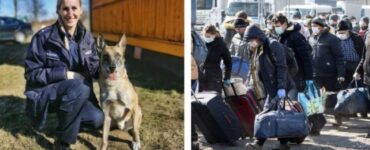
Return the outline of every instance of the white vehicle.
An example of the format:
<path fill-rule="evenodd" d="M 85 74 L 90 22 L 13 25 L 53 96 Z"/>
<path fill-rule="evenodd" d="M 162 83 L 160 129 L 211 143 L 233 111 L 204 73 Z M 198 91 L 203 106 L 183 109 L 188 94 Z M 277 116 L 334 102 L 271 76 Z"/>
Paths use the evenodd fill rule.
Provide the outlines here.
<path fill-rule="evenodd" d="M 297 10 L 298 9 L 301 14 L 302 18 L 307 15 L 315 16 L 319 14 L 331 14 L 332 12 L 332 7 L 327 5 L 289 5 L 285 7 L 284 7 L 283 11 L 286 16 L 291 19 L 293 15 Z"/>
<path fill-rule="evenodd" d="M 368 16 L 366 17 L 370 17 L 370 5 L 362 5 L 361 12 L 361 17 Z"/>
<path fill-rule="evenodd" d="M 230 20 L 235 19 L 235 14 L 239 11 L 243 11 L 247 13 L 248 17 L 252 17 L 251 18 L 253 21 L 253 23 L 263 24 L 264 18 L 266 15 L 271 14 L 272 9 L 271 8 L 271 3 L 264 2 L 263 0 L 259 1 L 260 2 L 253 0 L 229 0 L 226 11 L 226 15 L 225 20 Z M 264 3 L 264 6 L 262 7 L 261 8 L 260 4 Z"/>
<path fill-rule="evenodd" d="M 196 20 L 195 27 L 194 25 L 195 30 L 202 30 L 202 27 L 206 24 L 212 24 L 217 26 L 218 27 L 221 25 L 222 21 L 222 12 L 225 8 L 225 0 L 196 0 Z"/>

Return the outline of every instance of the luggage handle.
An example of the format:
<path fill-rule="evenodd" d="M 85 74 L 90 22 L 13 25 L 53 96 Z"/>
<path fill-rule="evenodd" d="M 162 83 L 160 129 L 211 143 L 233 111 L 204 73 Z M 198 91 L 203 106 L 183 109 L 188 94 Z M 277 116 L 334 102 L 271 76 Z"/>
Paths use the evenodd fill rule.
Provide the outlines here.
<path fill-rule="evenodd" d="M 283 104 L 282 109 L 281 108 L 280 102 L 281 100 L 280 98 L 278 104 L 278 110 L 280 107 L 280 110 L 286 110 L 285 109 L 285 102 L 287 102 L 291 109 L 294 109 L 293 103 L 291 99 L 289 97 L 286 97 L 282 98 L 283 100 Z"/>
<path fill-rule="evenodd" d="M 230 86 L 232 87 L 232 90 L 234 94 L 234 96 L 239 96 L 236 91 L 235 88 L 234 84 L 233 83 L 235 82 L 231 82 Z M 226 88 L 224 84 L 222 82 L 222 87 L 224 91 L 226 97 L 228 97 L 226 94 Z"/>
<path fill-rule="evenodd" d="M 192 89 L 191 91 L 192 95 L 195 99 L 198 103 L 199 101 L 199 100 L 195 95 L 195 93 Z"/>
<path fill-rule="evenodd" d="M 312 96 L 319 97 L 322 95 L 319 93 L 319 90 L 316 86 L 315 84 L 310 84 L 308 85 L 307 85 L 305 90 L 307 93 L 311 93 L 314 95 Z"/>
<path fill-rule="evenodd" d="M 358 81 L 354 79 L 353 79 L 349 84 L 346 89 L 350 89 L 353 83 L 355 83 L 355 88 L 358 89 Z"/>

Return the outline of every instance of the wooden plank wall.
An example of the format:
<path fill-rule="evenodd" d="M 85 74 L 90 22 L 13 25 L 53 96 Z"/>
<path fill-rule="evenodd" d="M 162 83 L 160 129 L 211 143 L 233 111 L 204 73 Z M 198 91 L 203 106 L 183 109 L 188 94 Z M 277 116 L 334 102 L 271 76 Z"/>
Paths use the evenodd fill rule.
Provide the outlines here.
<path fill-rule="evenodd" d="M 92 12 L 92 29 L 95 34 L 102 33 L 111 40 L 118 40 L 121 34 L 124 33 L 128 36 L 128 44 L 175 56 L 179 57 L 183 57 L 184 27 L 184 0 L 91 0 Z"/>

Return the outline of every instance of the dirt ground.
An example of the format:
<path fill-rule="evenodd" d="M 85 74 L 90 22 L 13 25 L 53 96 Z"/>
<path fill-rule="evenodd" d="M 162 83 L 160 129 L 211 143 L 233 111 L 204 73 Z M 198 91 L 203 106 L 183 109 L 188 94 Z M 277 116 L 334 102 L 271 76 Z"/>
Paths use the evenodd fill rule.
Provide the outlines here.
<path fill-rule="evenodd" d="M 140 104 L 143 111 L 143 121 L 141 129 L 142 150 L 149 150 L 158 149 L 173 150 L 184 149 L 183 142 L 183 79 L 176 78 L 166 71 L 158 71 L 159 69 L 149 64 L 144 64 L 139 61 L 128 58 L 125 63 L 128 69 L 129 78 L 134 85 L 139 95 Z M 0 150 L 21 150 L 25 149 L 30 150 L 51 149 L 54 141 L 54 131 L 57 125 L 57 120 L 55 114 L 49 114 L 47 122 L 45 132 L 40 134 L 32 130 L 29 121 L 24 112 L 25 102 L 25 97 L 23 94 L 25 86 L 24 71 L 24 62 L 25 54 L 28 44 L 1 43 L 0 46 Z M 97 149 L 101 143 L 102 132 L 98 130 L 95 131 L 80 133 L 78 137 L 77 143 L 71 147 L 76 150 Z M 132 137 L 126 132 L 115 130 L 110 133 L 108 150 L 129 150 Z M 94 90 L 97 95 L 99 90 L 96 83 L 94 83 Z"/>
<path fill-rule="evenodd" d="M 366 132 L 370 130 L 370 118 L 364 119 L 359 117 L 355 118 L 351 118 L 343 123 L 343 126 L 338 128 L 332 126 L 334 119 L 332 115 L 324 115 L 327 119 L 327 123 L 319 136 L 308 136 L 303 143 L 299 145 L 291 144 L 291 150 L 370 150 L 370 138 L 364 138 Z M 250 139 L 238 141 L 235 146 L 231 146 L 218 144 L 211 145 L 205 142 L 204 137 L 200 136 L 200 145 L 201 149 L 206 150 L 245 150 L 245 143 L 250 143 L 254 141 Z M 264 144 L 263 150 L 270 150 L 275 147 L 279 145 L 278 139 L 270 139 Z"/>

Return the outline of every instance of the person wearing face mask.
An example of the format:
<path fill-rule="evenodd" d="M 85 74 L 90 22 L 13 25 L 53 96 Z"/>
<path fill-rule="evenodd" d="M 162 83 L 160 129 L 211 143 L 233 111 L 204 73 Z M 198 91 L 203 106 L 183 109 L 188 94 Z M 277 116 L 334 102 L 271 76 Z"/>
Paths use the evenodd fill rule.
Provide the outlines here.
<path fill-rule="evenodd" d="M 339 20 L 339 16 L 336 14 L 331 14 L 329 17 L 329 24 L 332 29 L 333 27 L 334 32 L 337 28 L 338 20 Z"/>
<path fill-rule="evenodd" d="M 360 29 L 360 27 L 356 20 L 356 17 L 352 16 L 351 15 L 350 19 L 352 27 L 352 31 L 356 33 L 358 33 Z"/>
<path fill-rule="evenodd" d="M 104 119 L 104 115 L 99 105 L 92 88 L 92 80 L 98 78 L 99 60 L 96 44 L 92 35 L 83 25 L 79 20 L 82 14 L 82 5 L 81 0 L 58 0 L 56 10 L 59 19 L 54 24 L 44 28 L 39 31 L 34 35 L 28 48 L 25 63 L 25 69 L 26 89 L 25 94 L 27 98 L 26 109 L 27 115 L 32 121 L 33 128 L 42 132 L 48 113 L 56 112 L 58 123 L 56 130 L 56 138 L 54 144 L 54 149 L 63 150 L 71 150 L 70 145 L 76 142 L 79 131 L 87 129 L 97 129 L 101 127 Z"/>
<path fill-rule="evenodd" d="M 205 72 L 204 77 L 201 77 L 199 87 L 199 91 L 215 91 L 221 94 L 222 90 L 222 82 L 227 86 L 231 84 L 230 82 L 231 70 L 232 65 L 230 53 L 218 31 L 214 25 L 207 25 L 204 27 L 203 34 L 204 40 L 206 44 L 208 51 L 207 57 L 204 64 L 204 68 Z M 220 67 L 221 59 L 225 65 L 225 72 L 223 78 L 223 73 Z"/>
<path fill-rule="evenodd" d="M 278 35 L 276 34 L 273 26 L 272 21 L 271 21 L 274 15 L 275 14 L 270 14 L 272 15 L 267 16 L 265 20 L 266 28 L 263 30 L 264 32 L 268 38 L 278 39 Z"/>
<path fill-rule="evenodd" d="M 347 22 L 341 20 L 338 24 L 336 36 L 341 40 L 340 46 L 341 44 L 342 51 L 344 58 L 346 73 L 345 78 L 344 87 L 347 87 L 349 83 L 352 79 L 352 76 L 356 68 L 359 63 L 363 53 L 364 47 L 364 42 L 359 35 L 350 30 Z"/>
<path fill-rule="evenodd" d="M 235 30 L 234 25 L 234 21 L 236 20 L 225 20 L 223 24 L 224 28 L 225 28 L 226 32 L 224 36 L 224 40 L 226 44 L 227 47 L 229 48 L 231 44 L 232 40 L 234 36 L 237 32 Z M 250 24 L 250 21 L 249 21 L 247 13 L 243 11 L 240 11 L 235 14 L 236 19 L 241 19 L 246 20 L 244 21 L 248 24 Z"/>
<path fill-rule="evenodd" d="M 234 20 L 234 27 L 237 34 L 235 34 L 231 42 L 230 49 L 229 47 L 230 53 L 233 56 L 243 57 L 244 55 L 245 60 L 247 60 L 246 56 L 247 56 L 246 46 L 246 42 L 244 41 L 243 40 L 243 36 L 247 26 L 248 26 L 244 19 L 239 19 L 241 18 Z"/>
<path fill-rule="evenodd" d="M 312 83 L 313 82 L 312 59 L 311 54 L 312 50 L 308 42 L 304 36 L 300 33 L 301 27 L 302 26 L 297 23 L 289 23 L 287 18 L 283 15 L 282 14 L 278 14 L 273 17 L 272 21 L 274 25 L 276 33 L 278 33 L 280 38 L 279 37 L 279 42 L 285 45 L 290 48 L 294 51 L 296 60 L 298 64 L 298 69 L 299 67 L 298 73 L 293 77 L 298 91 L 301 92 L 305 91 L 306 83 L 310 82 Z M 291 97 L 295 100 L 297 99 L 296 95 L 295 97 Z"/>
<path fill-rule="evenodd" d="M 360 37 L 364 40 L 365 40 L 365 35 L 367 32 L 368 31 L 369 19 L 368 17 L 362 17 L 359 22 L 360 28 L 360 29 L 359 33 L 358 33 Z"/>
<path fill-rule="evenodd" d="M 249 57 L 250 67 L 249 74 L 252 79 L 248 82 L 253 82 L 253 88 L 256 95 L 257 99 L 269 98 L 267 104 L 275 97 L 283 98 L 291 95 L 291 91 L 295 88 L 294 82 L 288 73 L 288 69 L 286 59 L 285 51 L 282 45 L 277 41 L 273 39 L 268 39 L 261 29 L 256 25 L 250 25 L 247 29 L 244 35 L 244 39 L 248 42 Z M 267 139 L 257 139 L 254 143 L 250 143 L 246 145 L 246 150 L 261 150 L 264 143 Z M 289 149 L 288 140 L 283 138 L 279 138 L 280 142 L 280 146 L 275 149 L 280 150 L 285 150 Z"/>
<path fill-rule="evenodd" d="M 313 50 L 313 70 L 314 80 L 318 87 L 320 88 L 324 87 L 328 91 L 332 91 L 337 92 L 340 88 L 338 83 L 345 81 L 345 74 L 344 59 L 340 39 L 335 36 L 329 32 L 324 20 L 320 18 L 314 18 L 312 22 L 312 26 L 313 36 L 308 40 Z M 320 134 L 321 129 L 317 128 L 311 128 L 311 134 Z"/>
<path fill-rule="evenodd" d="M 343 85 L 343 87 L 348 87 L 348 85 L 352 79 L 354 74 L 357 67 L 360 62 L 360 60 L 363 56 L 364 52 L 365 44 L 361 37 L 357 34 L 350 30 L 347 22 L 343 21 L 340 21 L 338 25 L 337 36 L 341 41 L 342 52 L 343 52 L 345 64 L 346 73 L 345 77 L 345 81 Z M 337 115 L 336 118 L 335 116 L 337 122 L 336 126 L 340 125 L 342 123 L 341 118 L 341 117 Z M 364 116 L 363 117 L 367 115 L 364 113 L 360 115 Z M 356 116 L 356 114 L 353 115 Z"/>

